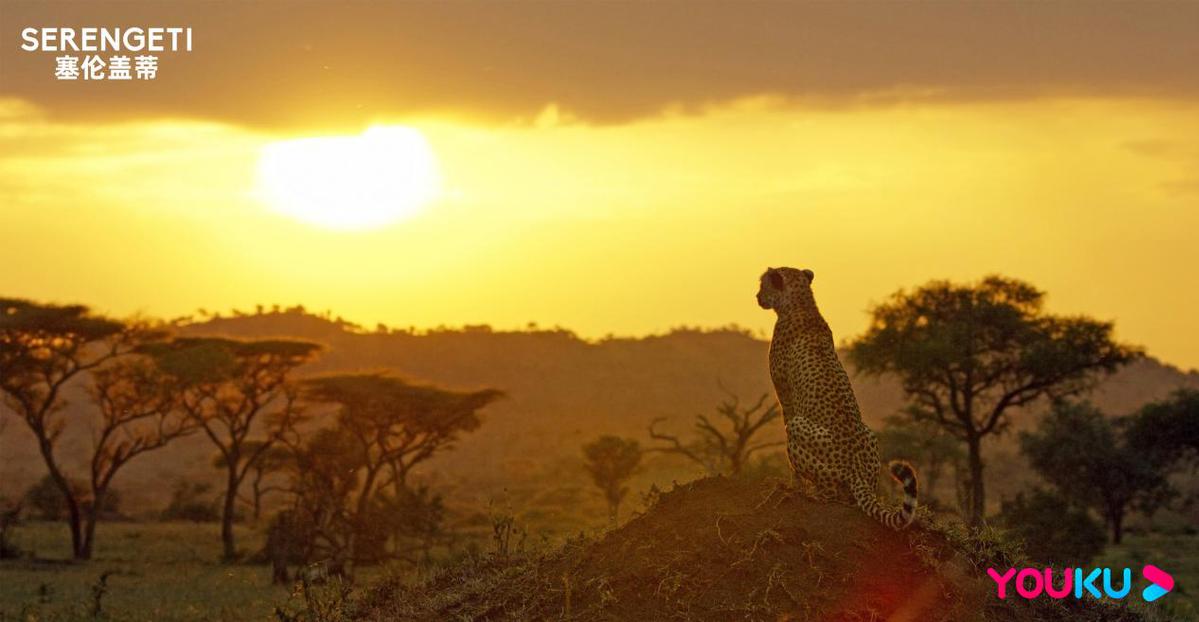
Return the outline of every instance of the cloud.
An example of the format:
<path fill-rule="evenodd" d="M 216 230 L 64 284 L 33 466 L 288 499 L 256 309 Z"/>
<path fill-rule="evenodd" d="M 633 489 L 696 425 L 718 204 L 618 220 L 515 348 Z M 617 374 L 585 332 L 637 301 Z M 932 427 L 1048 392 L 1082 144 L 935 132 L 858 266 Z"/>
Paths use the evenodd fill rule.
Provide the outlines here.
<path fill-rule="evenodd" d="M 1193 171 L 1199 171 L 1199 145 L 1193 141 L 1184 141 L 1154 138 L 1128 141 L 1121 144 L 1124 148 L 1135 154 L 1160 161 L 1171 166 L 1165 169 L 1173 171 L 1178 176 L 1159 183 L 1160 188 L 1169 196 L 1176 197 L 1199 194 L 1199 175 L 1195 175 Z"/>
<path fill-rule="evenodd" d="M 0 94 L 29 100 L 58 117 L 87 120 L 160 117 L 197 117 L 262 127 L 353 127 L 375 119 L 432 114 L 468 117 L 487 122 L 531 121 L 551 104 L 589 123 L 617 123 L 671 111 L 691 111 L 742 98 L 762 95 L 837 105 L 876 105 L 908 100 L 983 100 L 1067 95 L 1199 98 L 1198 3 L 714 3 L 710 2 L 414 3 L 249 3 L 143 2 L 5 2 L 0 9 Z M 22 53 L 17 42 L 23 26 L 191 26 L 196 46 L 191 54 L 163 55 L 158 79 L 152 82 L 64 84 L 53 80 L 54 53 Z"/>
<path fill-rule="evenodd" d="M 1192 145 L 1177 141 L 1162 139 L 1142 139 L 1124 142 L 1122 146 L 1133 153 L 1147 157 L 1171 160 L 1189 159 L 1199 155 L 1199 149 Z"/>
<path fill-rule="evenodd" d="M 1199 194 L 1199 177 L 1170 181 L 1161 183 L 1162 188 L 1170 195 L 1174 196 Z"/>

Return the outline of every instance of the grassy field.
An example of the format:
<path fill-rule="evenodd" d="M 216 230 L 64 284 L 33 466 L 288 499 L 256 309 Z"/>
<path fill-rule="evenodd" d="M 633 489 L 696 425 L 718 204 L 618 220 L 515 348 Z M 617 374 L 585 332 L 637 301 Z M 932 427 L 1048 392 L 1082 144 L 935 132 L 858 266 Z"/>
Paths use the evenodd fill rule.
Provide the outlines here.
<path fill-rule="evenodd" d="M 1147 604 L 1140 603 L 1138 597 L 1129 597 L 1130 606 L 1141 607 L 1164 620 L 1199 620 L 1199 535 L 1128 535 L 1120 546 L 1110 546 L 1090 565 L 1095 567 L 1132 568 L 1136 574 L 1145 563 L 1158 566 L 1173 576 L 1176 583 L 1175 590 L 1155 603 Z M 1134 581 L 1144 581 L 1140 577 L 1134 576 Z"/>
<path fill-rule="evenodd" d="M 68 532 L 63 524 L 29 522 L 18 529 L 15 543 L 32 555 L 20 560 L 0 562 L 0 622 L 20 622 L 96 619 L 128 621 L 214 621 L 273 620 L 276 606 L 292 613 L 302 608 L 302 600 L 287 588 L 270 585 L 270 570 L 267 566 L 219 563 L 220 549 L 217 525 L 181 523 L 113 523 L 100 525 L 95 559 L 86 563 L 69 563 Z M 1110 547 L 1092 565 L 1135 568 L 1150 562 L 1172 573 L 1178 583 L 1175 591 L 1158 602 L 1146 606 L 1158 620 L 1199 620 L 1199 536 L 1133 535 L 1120 547 Z M 239 546 L 248 551 L 260 547 L 260 534 L 248 529 L 239 529 Z M 93 615 L 101 575 L 108 575 L 100 600 L 100 616 Z M 366 586 L 382 571 L 376 569 L 359 577 Z"/>
<path fill-rule="evenodd" d="M 100 602 L 103 619 L 131 621 L 216 620 L 271 620 L 274 607 L 297 608 L 286 588 L 270 585 L 270 569 L 265 566 L 220 564 L 219 530 L 217 525 L 199 524 L 113 523 L 99 526 L 96 557 L 88 563 L 69 563 L 69 534 L 64 524 L 30 523 L 19 527 L 15 543 L 35 557 L 0 563 L 0 620 L 34 621 L 92 619 L 100 576 L 110 572 Z M 251 551 L 259 545 L 257 534 L 247 529 L 239 532 L 239 546 Z"/>

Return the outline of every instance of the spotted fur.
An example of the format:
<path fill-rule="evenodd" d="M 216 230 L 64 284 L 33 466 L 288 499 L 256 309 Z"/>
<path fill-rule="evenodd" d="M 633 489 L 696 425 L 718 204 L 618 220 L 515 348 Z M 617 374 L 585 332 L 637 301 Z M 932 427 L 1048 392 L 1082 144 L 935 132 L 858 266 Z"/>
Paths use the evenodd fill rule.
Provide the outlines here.
<path fill-rule="evenodd" d="M 893 529 L 901 529 L 912 523 L 917 505 L 918 485 L 915 470 L 907 462 L 893 461 L 888 465 L 891 476 L 904 488 L 903 509 L 897 510 L 883 507 L 875 490 L 881 460 L 873 432 L 861 420 L 859 407 L 848 377 L 836 354 L 831 331 L 816 306 L 811 286 L 814 275 L 811 270 L 790 268 L 770 268 L 762 275 L 757 300 L 761 307 L 774 310 L 778 316 L 770 347 L 770 373 L 786 424 L 788 457 L 796 479 L 813 487 L 820 498 L 853 501 L 868 515 Z"/>

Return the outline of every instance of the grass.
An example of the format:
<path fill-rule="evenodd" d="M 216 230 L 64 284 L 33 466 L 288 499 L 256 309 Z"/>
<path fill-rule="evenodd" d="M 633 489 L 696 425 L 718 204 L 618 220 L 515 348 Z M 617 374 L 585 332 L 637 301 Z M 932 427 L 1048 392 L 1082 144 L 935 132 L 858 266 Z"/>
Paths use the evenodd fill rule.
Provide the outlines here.
<path fill-rule="evenodd" d="M 303 598 L 284 587 L 271 585 L 269 566 L 219 563 L 220 545 L 217 525 L 181 523 L 113 523 L 100 525 L 95 559 L 85 563 L 69 562 L 69 535 L 64 524 L 33 522 L 18 527 L 15 543 L 32 556 L 0 563 L 0 621 L 36 622 L 67 620 L 175 621 L 192 620 L 273 620 L 276 606 L 292 614 L 304 608 Z M 1130 606 L 1141 609 L 1153 620 L 1199 620 L 1199 538 L 1192 535 L 1129 535 L 1122 546 L 1111 546 L 1090 565 L 1137 568 L 1150 562 L 1170 572 L 1177 579 L 1175 591 L 1156 603 L 1143 605 L 1130 598 Z M 577 611 L 588 604 L 588 594 L 605 592 L 605 586 L 581 576 L 565 581 L 555 574 L 556 582 L 541 587 L 561 592 Z M 261 535 L 250 529 L 238 528 L 238 543 L 244 550 L 257 550 Z M 360 577 L 359 586 L 374 586 L 383 569 L 372 569 Z M 672 588 L 665 581 L 651 588 L 635 587 L 631 593 L 612 593 L 623 599 L 644 589 L 661 593 Z M 771 576 L 766 597 L 794 586 Z M 519 568 L 507 568 L 494 578 L 511 580 Z M 730 539 L 731 521 L 720 522 L 721 535 Z M 470 586 L 455 584 L 438 598 L 450 598 L 455 590 Z M 101 616 L 92 616 L 99 590 Z M 606 608 L 614 605 L 597 597 L 595 605 Z M 751 538 L 740 544 L 752 547 Z"/>
<path fill-rule="evenodd" d="M 1155 603 L 1145 604 L 1139 602 L 1139 598 L 1129 598 L 1130 606 L 1140 608 L 1161 620 L 1199 620 L 1199 535 L 1128 534 L 1120 546 L 1110 545 L 1090 566 L 1115 568 L 1130 567 L 1136 574 L 1145 563 L 1158 566 L 1173 576 L 1176 584 L 1175 590 Z"/>
<path fill-rule="evenodd" d="M 28 523 L 18 528 L 15 543 L 34 557 L 0 562 L 0 620 L 38 621 L 92 619 L 99 590 L 101 619 L 128 621 L 225 620 L 270 620 L 275 606 L 298 609 L 287 588 L 271 585 L 269 566 L 219 564 L 220 548 L 218 525 L 171 523 L 116 523 L 99 525 L 95 559 L 85 563 L 69 562 L 69 534 L 65 525 L 56 523 Z M 238 530 L 239 546 L 251 551 L 260 545 L 258 535 L 249 529 Z"/>

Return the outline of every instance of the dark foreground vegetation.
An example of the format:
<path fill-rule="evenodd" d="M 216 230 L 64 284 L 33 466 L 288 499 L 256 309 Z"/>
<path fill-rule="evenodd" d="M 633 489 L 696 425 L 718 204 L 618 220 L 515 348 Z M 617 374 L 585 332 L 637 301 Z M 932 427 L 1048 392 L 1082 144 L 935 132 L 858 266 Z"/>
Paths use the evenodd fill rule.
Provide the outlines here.
<path fill-rule="evenodd" d="M 988 566 L 1010 567 L 1025 563 L 1019 548 L 988 529 L 971 536 L 956 526 L 923 520 L 911 530 L 895 533 L 870 520 L 853 506 L 819 503 L 787 491 L 776 482 L 718 478 L 698 480 L 661 494 L 643 514 L 598 539 L 579 538 L 544 554 L 476 557 L 444 569 L 428 580 L 410 586 L 400 581 L 380 583 L 349 611 L 352 617 L 376 621 L 411 620 L 835 620 L 1139 621 L 1147 619 L 1135 610 L 1088 601 L 999 601 L 984 573 Z"/>

